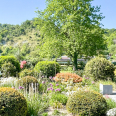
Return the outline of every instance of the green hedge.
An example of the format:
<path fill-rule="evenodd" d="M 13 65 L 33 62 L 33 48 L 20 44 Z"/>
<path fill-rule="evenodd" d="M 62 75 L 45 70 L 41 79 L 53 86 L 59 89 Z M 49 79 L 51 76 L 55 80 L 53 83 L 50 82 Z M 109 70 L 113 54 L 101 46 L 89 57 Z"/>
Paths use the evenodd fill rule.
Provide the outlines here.
<path fill-rule="evenodd" d="M 11 56 L 0 56 L 0 71 L 2 67 L 2 66 L 5 62 L 9 62 L 13 64 L 16 68 L 16 72 L 20 72 L 20 63 L 19 62 L 15 57 Z"/>
<path fill-rule="evenodd" d="M 55 76 L 55 72 L 56 74 L 60 72 L 60 66 L 57 62 L 53 61 L 41 61 L 39 62 L 35 65 L 35 66 L 34 70 L 39 73 L 40 73 L 41 70 L 42 75 L 47 75 L 47 77 L 52 76 L 52 77 Z"/>
<path fill-rule="evenodd" d="M 111 63 L 111 62 L 104 58 L 97 57 L 95 58 L 94 58 L 87 62 L 87 63 L 84 70 L 86 70 L 84 72 L 86 77 L 90 77 L 91 79 L 91 77 L 95 80 L 105 80 L 109 79 L 109 78 L 113 80 L 114 78 L 114 71 L 115 69 L 114 64 Z"/>

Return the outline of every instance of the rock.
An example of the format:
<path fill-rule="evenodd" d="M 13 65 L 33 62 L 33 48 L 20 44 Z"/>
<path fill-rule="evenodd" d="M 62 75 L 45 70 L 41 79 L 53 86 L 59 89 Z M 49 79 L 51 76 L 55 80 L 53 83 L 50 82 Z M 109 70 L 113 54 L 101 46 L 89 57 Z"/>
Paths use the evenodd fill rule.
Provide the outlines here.
<path fill-rule="evenodd" d="M 109 112 L 108 110 L 106 116 L 116 116 L 116 108 L 112 108 L 114 109 L 110 109 Z"/>

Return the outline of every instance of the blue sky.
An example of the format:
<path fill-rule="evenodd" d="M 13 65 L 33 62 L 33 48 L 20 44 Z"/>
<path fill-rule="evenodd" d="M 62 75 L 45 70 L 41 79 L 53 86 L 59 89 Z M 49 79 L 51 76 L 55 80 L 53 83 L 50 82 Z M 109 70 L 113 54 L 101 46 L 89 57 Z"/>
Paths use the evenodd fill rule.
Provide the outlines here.
<path fill-rule="evenodd" d="M 32 18 L 37 17 L 37 14 L 33 11 L 37 11 L 36 7 L 37 8 L 40 10 L 44 10 L 46 8 L 45 1 L 46 0 L 0 0 L 0 23 L 3 24 L 7 23 L 8 24 L 20 24 L 25 21 L 27 20 L 31 20 Z M 102 20 L 101 24 L 102 23 L 104 26 L 104 28 L 110 28 L 108 29 L 115 28 L 116 28 L 116 0 L 94 0 L 92 3 L 92 5 L 96 6 L 100 6 L 101 4 L 101 8 L 100 12 L 104 14 L 102 15 L 106 17 Z"/>

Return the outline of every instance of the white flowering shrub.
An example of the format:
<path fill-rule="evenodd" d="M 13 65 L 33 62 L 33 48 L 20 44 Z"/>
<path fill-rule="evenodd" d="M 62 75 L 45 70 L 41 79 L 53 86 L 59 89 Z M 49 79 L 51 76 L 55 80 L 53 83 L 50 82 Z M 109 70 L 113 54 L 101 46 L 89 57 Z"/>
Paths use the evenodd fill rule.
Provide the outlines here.
<path fill-rule="evenodd" d="M 18 80 L 17 78 L 13 77 L 10 77 L 6 78 L 0 78 L 0 86 L 6 86 L 6 85 L 11 87 L 14 86 L 15 86 L 15 85 Z"/>

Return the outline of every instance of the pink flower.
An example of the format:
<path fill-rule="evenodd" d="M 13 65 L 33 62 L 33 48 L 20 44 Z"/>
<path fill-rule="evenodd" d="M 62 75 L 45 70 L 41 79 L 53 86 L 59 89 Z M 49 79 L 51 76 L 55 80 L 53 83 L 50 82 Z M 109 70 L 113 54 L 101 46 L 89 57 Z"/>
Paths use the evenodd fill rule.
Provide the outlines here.
<path fill-rule="evenodd" d="M 88 77 L 84 79 L 89 79 L 89 77 Z"/>
<path fill-rule="evenodd" d="M 23 65 L 20 65 L 21 70 L 23 67 Z"/>
<path fill-rule="evenodd" d="M 51 88 L 47 88 L 47 91 L 51 90 L 49 89 Z"/>
<path fill-rule="evenodd" d="M 49 85 L 52 87 L 53 85 L 50 83 Z"/>
<path fill-rule="evenodd" d="M 15 87 L 11 87 L 14 89 L 15 89 Z"/>
<path fill-rule="evenodd" d="M 109 97 L 106 93 L 105 97 L 108 99 Z"/>
<path fill-rule="evenodd" d="M 46 81 L 42 81 L 42 84 L 46 83 L 44 82 Z"/>
<path fill-rule="evenodd" d="M 59 84 L 56 84 L 57 87 Z"/>
<path fill-rule="evenodd" d="M 58 91 L 62 90 L 58 88 Z"/>
<path fill-rule="evenodd" d="M 62 89 L 58 88 L 54 91 L 62 91 L 60 90 Z"/>
<path fill-rule="evenodd" d="M 21 61 L 22 66 L 23 65 L 26 64 L 26 61 Z"/>
<path fill-rule="evenodd" d="M 24 89 L 24 87 L 20 86 L 19 85 L 19 89 Z"/>
<path fill-rule="evenodd" d="M 49 79 L 52 79 L 52 77 L 49 77 Z"/>
<path fill-rule="evenodd" d="M 26 61 L 21 61 L 20 69 L 21 67 L 21 70 L 26 63 Z"/>
<path fill-rule="evenodd" d="M 92 81 L 92 85 L 93 84 L 96 82 Z"/>
<path fill-rule="evenodd" d="M 50 87 L 51 90 L 54 88 Z"/>

